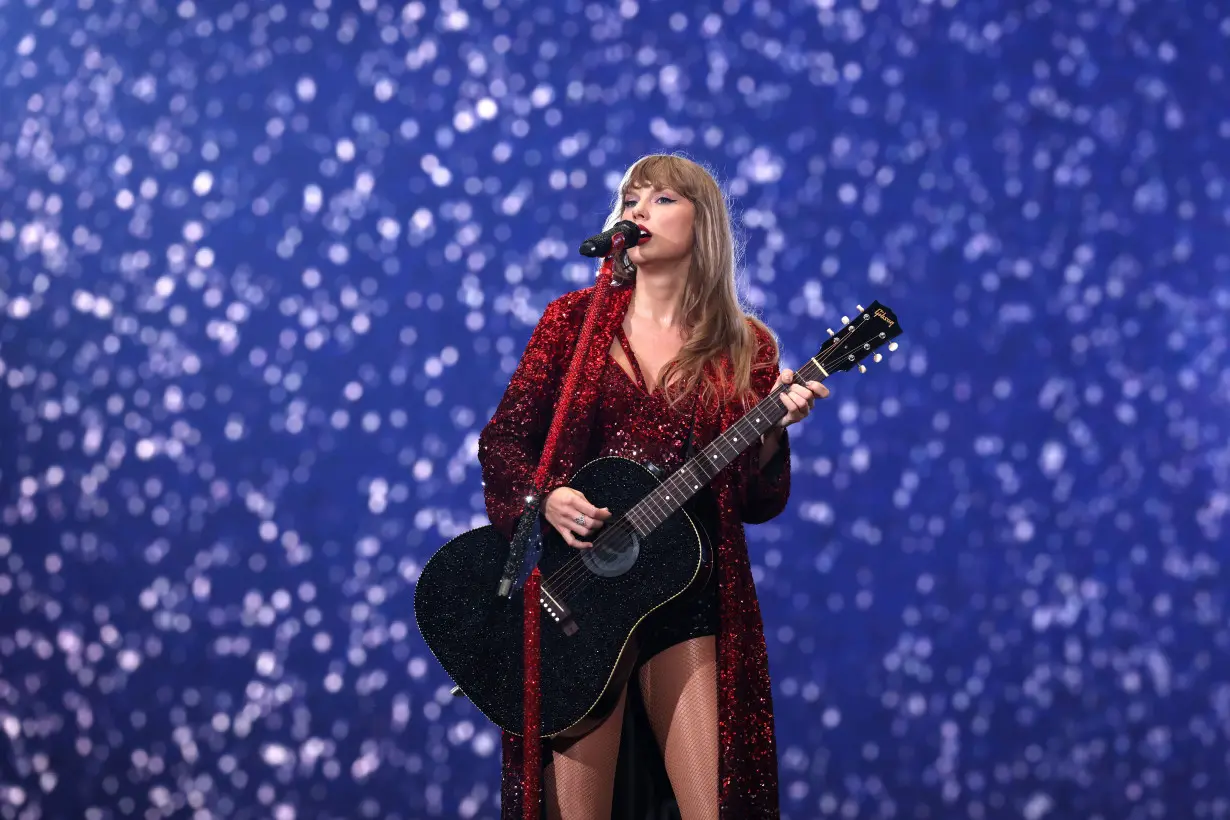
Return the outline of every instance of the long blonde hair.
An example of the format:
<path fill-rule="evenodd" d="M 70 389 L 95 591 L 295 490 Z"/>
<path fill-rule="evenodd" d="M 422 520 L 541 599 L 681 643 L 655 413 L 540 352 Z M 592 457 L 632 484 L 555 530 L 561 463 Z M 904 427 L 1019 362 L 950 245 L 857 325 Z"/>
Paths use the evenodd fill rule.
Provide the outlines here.
<path fill-rule="evenodd" d="M 679 154 L 658 154 L 642 157 L 627 170 L 619 186 L 606 227 L 610 227 L 623 218 L 625 196 L 630 189 L 648 186 L 671 190 L 688 199 L 694 206 L 694 245 L 689 273 L 683 290 L 680 319 L 684 342 L 677 356 L 663 367 L 659 380 L 668 402 L 673 405 L 693 390 L 699 389 L 699 399 L 709 407 L 738 397 L 746 406 L 763 398 L 751 392 L 752 369 L 757 357 L 758 340 L 749 323 L 762 331 L 774 350 L 771 362 L 777 360 L 777 342 L 772 332 L 758 318 L 751 316 L 740 301 L 736 285 L 736 250 L 726 201 L 713 176 L 699 164 Z M 720 357 L 728 353 L 733 372 L 728 374 L 720 365 Z"/>

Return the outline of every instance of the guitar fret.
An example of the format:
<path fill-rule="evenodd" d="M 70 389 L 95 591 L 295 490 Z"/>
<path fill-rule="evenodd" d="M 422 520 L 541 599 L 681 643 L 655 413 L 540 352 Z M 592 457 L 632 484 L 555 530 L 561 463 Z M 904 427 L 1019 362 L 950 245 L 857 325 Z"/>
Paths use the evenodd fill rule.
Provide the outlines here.
<path fill-rule="evenodd" d="M 645 526 L 641 516 L 637 509 L 638 504 L 629 509 L 626 515 L 627 519 L 631 522 L 635 530 L 639 535 L 644 536 L 651 532 L 651 528 Z"/>
<path fill-rule="evenodd" d="M 650 493 L 645 499 L 643 503 L 647 503 L 650 507 L 651 519 L 655 527 L 668 517 L 655 497 L 657 492 Z"/>
<path fill-rule="evenodd" d="M 696 469 L 701 475 L 705 483 L 712 479 L 712 478 L 715 473 L 712 474 L 708 472 L 708 463 L 705 459 L 705 454 L 703 449 L 698 457 L 698 458 L 694 460 Z"/>

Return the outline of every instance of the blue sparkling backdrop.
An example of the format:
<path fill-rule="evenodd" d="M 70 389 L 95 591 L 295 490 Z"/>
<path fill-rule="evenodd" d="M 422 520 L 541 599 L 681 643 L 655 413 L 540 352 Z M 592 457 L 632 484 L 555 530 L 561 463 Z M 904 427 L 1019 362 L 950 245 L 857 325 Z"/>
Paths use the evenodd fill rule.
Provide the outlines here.
<path fill-rule="evenodd" d="M 159 2 L 155 0 L 0 0 L 0 818 L 495 817 L 499 738 L 434 665 L 415 630 L 410 602 L 418 567 L 449 537 L 485 522 L 475 444 L 545 303 L 593 275 L 574 247 L 600 226 L 619 172 L 644 152 L 679 149 L 711 166 L 728 188 L 743 240 L 746 297 L 781 335 L 787 366 L 811 355 L 842 314 L 879 297 L 908 328 L 901 350 L 865 376 L 833 378 L 833 395 L 796 435 L 793 498 L 784 516 L 749 531 L 774 675 L 784 817 L 1230 818 L 1230 631 L 1226 624 L 1230 496 L 1230 204 L 1228 196 L 1230 17 L 1218 2 L 887 0 L 612 2 Z"/>

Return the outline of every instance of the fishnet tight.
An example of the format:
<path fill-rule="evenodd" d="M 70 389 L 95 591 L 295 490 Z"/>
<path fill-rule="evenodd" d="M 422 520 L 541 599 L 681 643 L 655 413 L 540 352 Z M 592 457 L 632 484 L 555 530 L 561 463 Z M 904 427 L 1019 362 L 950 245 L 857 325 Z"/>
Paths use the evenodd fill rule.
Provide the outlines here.
<path fill-rule="evenodd" d="M 716 820 L 718 816 L 718 730 L 716 675 L 716 646 L 714 637 L 702 637 L 678 644 L 654 656 L 641 668 L 638 678 L 641 693 L 683 820 Z M 548 819 L 552 820 L 610 820 L 613 786 L 626 699 L 626 689 L 612 714 L 594 730 L 580 738 L 554 747 L 543 777 Z"/>

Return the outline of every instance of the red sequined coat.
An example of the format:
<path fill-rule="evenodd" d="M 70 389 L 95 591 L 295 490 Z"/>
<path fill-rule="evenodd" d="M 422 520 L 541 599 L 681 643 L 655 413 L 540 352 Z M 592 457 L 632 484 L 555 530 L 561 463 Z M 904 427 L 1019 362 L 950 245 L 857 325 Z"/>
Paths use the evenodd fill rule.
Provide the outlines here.
<path fill-rule="evenodd" d="M 790 487 L 788 434 L 781 437 L 782 467 L 762 476 L 758 443 L 716 476 L 712 485 L 720 511 L 716 561 L 719 577 L 720 632 L 717 638 L 719 698 L 719 806 L 722 820 L 746 820 L 779 816 L 776 749 L 766 646 L 744 533 L 744 523 L 762 523 L 781 513 L 786 504 Z M 589 288 L 563 295 L 548 305 L 534 332 L 494 416 L 480 435 L 478 455 L 482 470 L 487 511 L 492 524 L 509 538 L 531 484 L 593 290 Z M 593 428 L 599 374 L 606 365 L 615 331 L 625 316 L 633 287 L 624 286 L 611 289 L 608 306 L 596 325 L 583 373 L 596 376 L 582 379 L 578 395 L 574 397 L 543 496 L 564 483 L 588 459 L 587 431 Z M 522 818 L 521 798 L 522 739 L 505 733 L 503 745 L 502 810 L 504 818 Z M 695 447 L 703 447 L 747 412 L 739 402 L 698 413 L 695 432 Z M 770 340 L 757 328 L 758 354 L 751 381 L 758 397 L 768 394 L 780 370 Z"/>

